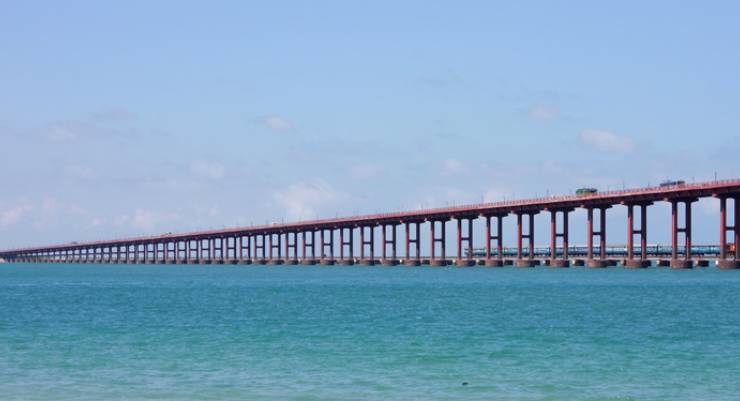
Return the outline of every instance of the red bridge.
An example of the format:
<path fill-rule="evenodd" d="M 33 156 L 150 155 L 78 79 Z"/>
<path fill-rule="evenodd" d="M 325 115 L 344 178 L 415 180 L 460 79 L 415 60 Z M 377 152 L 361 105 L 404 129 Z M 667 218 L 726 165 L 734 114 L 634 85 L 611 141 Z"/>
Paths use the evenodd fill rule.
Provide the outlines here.
<path fill-rule="evenodd" d="M 700 198 L 715 197 L 720 200 L 720 242 L 717 266 L 721 268 L 740 268 L 740 179 L 693 184 L 676 183 L 672 185 L 569 196 L 559 196 L 414 211 L 216 230 L 7 250 L 0 252 L 0 258 L 13 262 L 124 263 L 287 264 L 396 264 L 441 266 L 452 263 L 461 266 L 471 266 L 477 263 L 492 267 L 515 263 L 519 268 L 539 265 L 534 253 L 534 218 L 540 213 L 549 212 L 551 221 L 550 254 L 545 264 L 555 267 L 586 264 L 590 267 L 602 267 L 615 263 L 606 256 L 606 213 L 609 208 L 619 205 L 626 206 L 628 215 L 627 256 L 622 262 L 628 268 L 646 267 L 650 264 L 647 253 L 647 208 L 655 202 L 669 202 L 672 207 L 671 259 L 659 262 L 677 268 L 689 268 L 693 266 L 691 239 L 691 205 Z M 570 260 L 568 255 L 569 215 L 576 207 L 587 210 L 587 245 L 586 259 Z M 504 258 L 502 220 L 513 213 L 517 222 L 517 251 L 514 259 Z M 485 220 L 487 236 L 484 255 L 478 260 L 473 257 L 473 220 Z M 455 261 L 448 259 L 445 240 L 447 224 L 451 219 L 457 223 L 457 251 Z M 430 252 L 427 258 L 422 258 L 420 248 L 422 226 L 428 227 Z M 404 226 L 405 257 L 400 260 L 397 250 L 397 226 Z M 380 229 L 381 239 L 379 260 L 375 252 L 375 229 Z M 727 205 L 729 199 L 734 206 L 734 224 L 728 224 Z M 635 227 L 634 208 L 640 211 L 639 229 Z M 679 204 L 685 204 L 682 222 L 678 221 Z M 634 237 L 638 235 L 640 254 L 635 254 Z M 562 227 L 558 229 L 557 214 L 562 214 Z M 598 236 L 598 253 L 594 254 L 594 240 Z M 594 230 L 594 213 L 598 220 L 598 229 Z M 679 235 L 683 241 L 679 255 Z M 354 242 L 359 233 L 359 248 Z M 359 257 L 354 256 L 358 247 Z M 336 233 L 340 240 L 335 243 Z"/>

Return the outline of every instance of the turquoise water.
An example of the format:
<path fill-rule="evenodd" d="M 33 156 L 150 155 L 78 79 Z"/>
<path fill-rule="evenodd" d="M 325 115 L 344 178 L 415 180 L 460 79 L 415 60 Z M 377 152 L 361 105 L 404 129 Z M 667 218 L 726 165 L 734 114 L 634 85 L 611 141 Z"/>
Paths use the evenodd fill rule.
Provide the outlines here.
<path fill-rule="evenodd" d="M 0 400 L 609 400 L 737 400 L 740 396 L 740 272 L 709 269 L 674 271 L 666 269 L 629 270 L 546 269 L 427 268 L 67 265 L 5 265 L 0 265 Z"/>

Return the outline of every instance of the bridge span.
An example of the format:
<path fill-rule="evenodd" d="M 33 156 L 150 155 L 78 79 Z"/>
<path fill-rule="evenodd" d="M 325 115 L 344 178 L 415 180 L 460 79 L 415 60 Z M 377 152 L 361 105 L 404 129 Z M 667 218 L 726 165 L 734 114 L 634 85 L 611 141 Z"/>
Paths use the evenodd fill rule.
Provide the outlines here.
<path fill-rule="evenodd" d="M 0 252 L 0 258 L 12 262 L 123 263 L 266 264 L 396 264 L 441 266 L 453 263 L 459 266 L 471 266 L 477 263 L 492 267 L 513 264 L 519 267 L 529 267 L 540 264 L 534 243 L 534 220 L 541 213 L 549 213 L 551 225 L 549 253 L 544 262 L 551 267 L 567 267 L 573 264 L 584 264 L 590 267 L 605 267 L 616 262 L 607 254 L 606 233 L 606 212 L 614 206 L 626 206 L 628 233 L 622 263 L 627 268 L 646 267 L 650 264 L 647 223 L 648 208 L 656 202 L 668 202 L 671 206 L 671 251 L 661 263 L 677 268 L 692 268 L 696 262 L 692 244 L 692 204 L 701 198 L 714 197 L 720 200 L 719 225 L 719 244 L 716 254 L 716 265 L 721 268 L 740 268 L 740 179 L 691 184 L 677 183 L 673 185 L 564 196 L 555 196 L 402 212 L 193 232 L 6 250 Z M 571 260 L 568 217 L 577 207 L 587 211 L 587 239 L 583 259 Z M 513 215 L 517 223 L 515 252 L 504 252 L 502 220 Z M 486 226 L 485 247 L 482 252 L 473 250 L 473 222 L 482 218 Z M 450 221 L 456 223 L 456 256 L 449 259 L 446 247 L 447 226 Z M 429 256 L 421 257 L 421 227 L 429 230 Z M 401 259 L 397 250 L 399 242 L 398 226 L 403 226 L 405 251 Z M 380 255 L 376 254 L 376 230 L 380 231 Z M 634 213 L 639 210 L 639 228 L 635 223 Z M 684 212 L 679 220 L 679 205 L 684 205 Z M 563 227 L 557 227 L 559 213 Z M 728 214 L 728 203 L 733 209 Z M 636 235 L 640 242 L 635 245 Z"/>

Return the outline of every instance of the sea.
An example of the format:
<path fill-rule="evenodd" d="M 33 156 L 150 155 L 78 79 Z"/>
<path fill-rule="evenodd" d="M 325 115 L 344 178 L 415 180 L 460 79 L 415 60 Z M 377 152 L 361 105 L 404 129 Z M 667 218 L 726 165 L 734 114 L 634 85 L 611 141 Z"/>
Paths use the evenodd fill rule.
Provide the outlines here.
<path fill-rule="evenodd" d="M 474 268 L 297 266 L 0 264 L 0 400 L 584 400 L 740 400 L 740 271 L 720 271 L 712 267 L 681 271 L 654 267 L 645 270 L 568 268 Z"/>

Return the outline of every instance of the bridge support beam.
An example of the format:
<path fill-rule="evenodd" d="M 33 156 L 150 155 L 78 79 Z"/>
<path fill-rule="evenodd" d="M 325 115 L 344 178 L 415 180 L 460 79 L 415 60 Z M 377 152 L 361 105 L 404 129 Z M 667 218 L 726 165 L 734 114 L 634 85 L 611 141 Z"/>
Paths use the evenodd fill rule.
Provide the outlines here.
<path fill-rule="evenodd" d="M 569 214 L 573 209 L 561 209 L 559 210 L 550 210 L 551 216 L 551 227 L 550 250 L 550 256 L 549 267 L 569 267 L 570 265 L 568 251 L 569 225 L 568 227 L 569 218 Z M 562 232 L 558 232 L 557 225 L 557 214 L 562 212 L 563 218 L 563 223 Z M 558 238 L 561 238 L 563 247 L 562 256 L 560 259 L 557 252 Z"/>
<path fill-rule="evenodd" d="M 473 224 L 474 218 L 470 217 L 457 217 L 457 253 L 456 266 L 463 267 L 473 266 L 475 263 L 473 259 Z M 463 221 L 467 221 L 467 229 L 465 233 L 463 231 Z M 463 258 L 463 243 L 466 243 L 466 254 Z"/>
<path fill-rule="evenodd" d="M 445 247 L 446 237 L 446 220 L 429 220 L 430 226 L 430 260 L 429 262 L 430 266 L 443 266 L 447 264 Z M 436 250 L 436 246 L 439 242 L 440 248 L 440 258 L 437 258 Z M 436 223 L 440 222 L 440 227 L 439 238 L 436 233 Z"/>
<path fill-rule="evenodd" d="M 323 265 L 331 265 L 335 264 L 334 253 L 334 228 L 324 229 L 322 228 L 320 231 L 320 263 Z M 328 232 L 328 235 L 325 234 Z M 326 251 L 328 248 L 328 252 Z"/>
<path fill-rule="evenodd" d="M 587 208 L 587 243 L 588 247 L 587 254 L 587 266 L 591 268 L 601 268 L 609 266 L 606 257 L 606 210 L 612 206 L 609 205 L 604 205 L 596 207 L 599 211 L 599 230 L 594 232 L 593 223 L 593 212 L 594 208 L 591 207 Z M 599 259 L 594 259 L 593 254 L 593 240 L 594 236 L 599 236 Z"/>
<path fill-rule="evenodd" d="M 410 266 L 418 266 L 421 264 L 420 257 L 420 222 L 404 222 L 405 230 L 405 265 Z M 414 255 L 412 259 L 411 252 L 411 244 L 414 244 Z M 414 235 L 412 238 L 411 231 L 411 224 L 415 225 L 414 226 Z"/>
<path fill-rule="evenodd" d="M 740 196 L 731 197 L 723 196 L 719 198 L 720 202 L 720 253 L 717 262 L 717 267 L 723 269 L 740 269 L 740 242 L 740 203 L 737 201 L 740 200 Z M 727 199 L 733 199 L 734 207 L 734 221 L 733 225 L 729 225 L 727 221 Z M 727 233 L 732 232 L 731 238 L 734 249 L 733 259 L 729 259 L 727 247 L 728 240 Z"/>
<path fill-rule="evenodd" d="M 485 259 L 485 266 L 492 267 L 499 267 L 503 266 L 503 253 L 502 230 L 502 222 L 504 215 L 489 215 L 484 216 L 486 224 L 486 234 Z M 491 218 L 493 217 L 496 219 L 496 230 L 495 234 L 492 234 Z M 492 241 L 496 241 L 496 258 L 492 258 Z"/>
<path fill-rule="evenodd" d="M 533 267 L 537 264 L 534 258 L 535 254 L 534 243 L 534 217 L 538 212 L 515 212 L 517 217 L 517 254 L 516 267 Z M 527 259 L 523 259 L 523 239 L 526 239 L 528 244 L 528 252 Z M 528 215 L 528 233 L 523 233 L 523 215 Z"/>
<path fill-rule="evenodd" d="M 398 264 L 397 255 L 397 247 L 396 242 L 397 232 L 397 228 L 395 223 L 388 224 L 384 222 L 381 226 L 381 236 L 382 252 L 381 254 L 382 264 L 386 266 L 392 266 Z M 389 245 L 391 249 L 391 256 L 389 259 L 386 252 Z M 390 227 L 390 234 L 388 237 L 388 227 Z"/>
<path fill-rule="evenodd" d="M 360 258 L 363 265 L 375 265 L 374 254 L 374 226 L 360 226 L 360 244 L 361 242 L 360 251 Z M 366 236 L 366 229 L 368 229 L 368 233 Z"/>
<path fill-rule="evenodd" d="M 627 249 L 627 259 L 624 267 L 629 268 L 645 268 L 649 267 L 651 263 L 647 258 L 647 207 L 653 203 L 649 202 L 650 203 L 627 203 L 627 224 L 628 228 Z M 640 259 L 635 261 L 634 254 L 634 237 L 636 234 L 640 236 Z M 634 207 L 636 206 L 640 208 L 640 230 L 635 229 L 634 218 Z"/>
<path fill-rule="evenodd" d="M 692 204 L 696 199 L 694 198 L 681 200 L 671 200 L 672 232 L 671 238 L 672 246 L 672 255 L 670 263 L 670 267 L 680 269 L 693 267 L 691 251 L 692 213 L 691 214 Z M 683 227 L 679 227 L 678 220 L 678 207 L 680 203 L 685 203 L 684 223 Z M 683 258 L 679 258 L 678 251 L 678 238 L 680 233 L 684 233 L 684 253 Z"/>
<path fill-rule="evenodd" d="M 316 262 L 315 234 L 315 231 L 316 230 L 312 229 L 308 231 L 304 231 L 301 233 L 302 239 L 302 264 L 307 265 L 314 265 Z M 310 258 L 308 255 L 310 250 Z"/>

